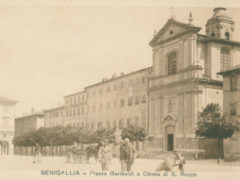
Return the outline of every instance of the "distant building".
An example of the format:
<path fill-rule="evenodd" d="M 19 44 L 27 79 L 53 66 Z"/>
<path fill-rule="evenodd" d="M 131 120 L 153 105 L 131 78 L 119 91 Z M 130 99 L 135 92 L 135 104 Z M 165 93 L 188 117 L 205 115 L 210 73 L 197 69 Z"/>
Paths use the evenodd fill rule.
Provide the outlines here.
<path fill-rule="evenodd" d="M 44 111 L 44 127 L 49 127 L 60 126 L 64 126 L 64 114 L 65 110 L 63 106 L 59 107 L 50 109 Z"/>
<path fill-rule="evenodd" d="M 15 119 L 15 136 L 19 136 L 32 131 L 39 129 L 40 127 L 44 127 L 44 114 L 41 112 L 37 112 L 39 113 L 34 113 L 27 115 L 22 116 Z"/>
<path fill-rule="evenodd" d="M 234 118 L 240 122 L 240 65 L 236 66 L 234 66 L 230 68 L 229 69 L 219 73 L 218 74 L 223 76 L 223 111 L 225 115 L 231 115 L 233 119 Z M 240 160 L 240 132 L 237 132 L 230 138 L 224 141 L 224 155 L 226 159 L 233 160 Z"/>
<path fill-rule="evenodd" d="M 9 98 L 0 97 L 0 155 L 5 154 L 12 154 L 13 152 L 13 146 L 12 142 L 14 135 L 14 119 L 15 109 L 15 105 L 17 102 L 18 101 L 7 99 Z"/>

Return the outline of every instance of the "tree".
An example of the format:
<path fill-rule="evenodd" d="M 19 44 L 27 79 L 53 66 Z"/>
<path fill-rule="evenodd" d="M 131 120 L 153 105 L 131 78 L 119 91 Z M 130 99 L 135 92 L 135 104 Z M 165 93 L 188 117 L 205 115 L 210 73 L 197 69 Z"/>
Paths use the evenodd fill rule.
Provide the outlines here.
<path fill-rule="evenodd" d="M 107 139 L 109 142 L 114 143 L 115 141 L 115 129 L 110 129 L 102 128 L 97 130 L 93 133 L 92 134 L 90 140 L 93 143 L 99 143 L 105 139 Z"/>
<path fill-rule="evenodd" d="M 198 115 L 198 121 L 197 125 L 198 125 L 196 132 L 196 135 L 200 137 L 211 138 L 218 139 L 218 157 L 219 159 L 223 157 L 224 156 L 223 149 L 223 139 L 231 137 L 235 131 L 239 130 L 239 123 L 230 116 L 226 115 L 222 115 L 221 113 L 219 104 L 211 103 L 206 106 Z"/>
<path fill-rule="evenodd" d="M 136 126 L 134 126 L 130 125 L 130 126 L 123 129 L 122 132 L 121 137 L 122 135 L 122 139 L 128 138 L 129 140 L 137 143 L 137 150 L 138 148 L 138 143 L 146 140 L 147 135 L 148 135 L 146 130 L 143 128 Z"/>

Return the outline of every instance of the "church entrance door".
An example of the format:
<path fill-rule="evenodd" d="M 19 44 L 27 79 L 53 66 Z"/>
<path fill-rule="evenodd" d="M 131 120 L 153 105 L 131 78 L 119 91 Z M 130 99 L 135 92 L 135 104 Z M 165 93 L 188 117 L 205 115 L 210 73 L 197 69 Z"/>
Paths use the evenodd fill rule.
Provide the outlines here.
<path fill-rule="evenodd" d="M 174 142 L 174 138 L 173 134 L 168 134 L 167 137 L 167 150 L 169 151 L 173 151 Z"/>

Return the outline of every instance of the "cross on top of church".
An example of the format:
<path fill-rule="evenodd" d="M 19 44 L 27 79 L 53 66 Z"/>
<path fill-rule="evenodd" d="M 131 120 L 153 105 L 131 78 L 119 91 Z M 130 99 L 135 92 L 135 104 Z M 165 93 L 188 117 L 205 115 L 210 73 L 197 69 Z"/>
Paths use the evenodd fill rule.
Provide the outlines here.
<path fill-rule="evenodd" d="M 171 7 L 171 19 L 175 19 L 174 11 L 174 7 Z"/>

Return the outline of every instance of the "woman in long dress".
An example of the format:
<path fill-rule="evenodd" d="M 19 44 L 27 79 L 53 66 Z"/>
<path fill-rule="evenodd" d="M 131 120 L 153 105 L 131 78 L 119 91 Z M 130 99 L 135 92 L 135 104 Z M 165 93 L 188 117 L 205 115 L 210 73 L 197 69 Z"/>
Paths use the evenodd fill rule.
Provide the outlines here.
<path fill-rule="evenodd" d="M 110 170 L 109 169 L 109 167 L 111 163 L 112 157 L 112 149 L 110 145 L 106 139 L 103 143 L 102 141 L 102 145 L 99 150 L 98 156 L 98 160 L 101 164 L 102 171 Z"/>

